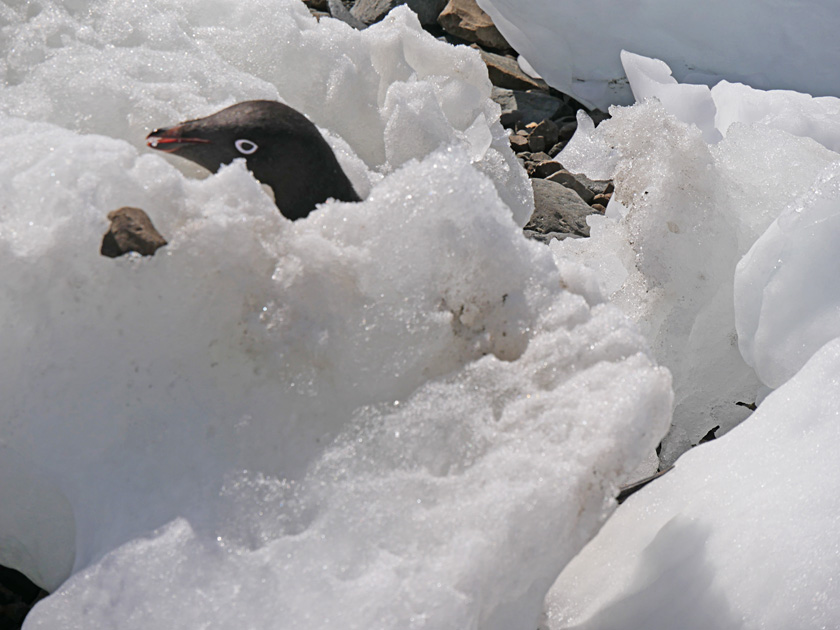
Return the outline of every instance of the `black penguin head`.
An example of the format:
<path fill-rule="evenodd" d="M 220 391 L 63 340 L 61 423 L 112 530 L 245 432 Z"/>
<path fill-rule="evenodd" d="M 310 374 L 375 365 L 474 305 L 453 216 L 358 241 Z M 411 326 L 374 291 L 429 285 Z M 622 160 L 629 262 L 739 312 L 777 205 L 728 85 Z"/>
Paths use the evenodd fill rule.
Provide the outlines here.
<path fill-rule="evenodd" d="M 360 200 L 338 163 L 331 149 L 313 123 L 296 110 L 275 101 L 248 101 L 231 106 L 205 118 L 186 121 L 173 127 L 154 130 L 147 138 L 147 145 L 154 149 L 179 155 L 215 172 L 222 166 L 238 158 L 244 158 L 248 168 L 256 178 L 273 189 L 277 206 L 284 215 L 292 219 L 304 217 L 319 203 L 331 198 L 347 201 Z"/>

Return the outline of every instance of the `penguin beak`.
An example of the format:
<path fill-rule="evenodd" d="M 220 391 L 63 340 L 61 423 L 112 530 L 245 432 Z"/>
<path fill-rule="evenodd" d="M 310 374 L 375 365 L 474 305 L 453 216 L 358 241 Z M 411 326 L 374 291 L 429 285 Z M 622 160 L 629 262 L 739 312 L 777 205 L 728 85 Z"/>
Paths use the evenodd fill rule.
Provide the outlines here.
<path fill-rule="evenodd" d="M 181 126 L 177 126 L 170 128 L 158 129 L 151 132 L 146 138 L 148 147 L 161 151 L 169 153 L 173 153 L 177 151 L 185 145 L 206 144 L 212 143 L 207 139 L 192 137 L 186 137 L 182 135 L 183 130 Z"/>

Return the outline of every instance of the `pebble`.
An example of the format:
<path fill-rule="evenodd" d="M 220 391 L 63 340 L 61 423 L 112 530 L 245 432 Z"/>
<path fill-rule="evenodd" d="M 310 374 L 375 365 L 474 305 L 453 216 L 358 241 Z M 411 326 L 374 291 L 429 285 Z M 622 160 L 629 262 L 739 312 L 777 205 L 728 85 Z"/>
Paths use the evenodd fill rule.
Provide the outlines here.
<path fill-rule="evenodd" d="M 586 216 L 593 214 L 593 210 L 573 191 L 558 183 L 543 179 L 532 179 L 531 183 L 534 191 L 535 207 L 534 213 L 524 229 L 542 234 L 556 233 L 565 234 L 572 234 L 585 237 L 589 237 L 589 227 L 586 222 Z"/>
<path fill-rule="evenodd" d="M 130 252 L 136 252 L 147 257 L 153 255 L 157 249 L 168 243 L 155 228 L 147 214 L 142 209 L 130 207 L 123 207 L 110 213 L 106 216 L 111 222 L 109 229 L 103 237 L 100 253 L 105 257 L 115 258 Z"/>
<path fill-rule="evenodd" d="M 513 90 L 523 90 L 536 89 L 548 91 L 548 85 L 543 81 L 534 79 L 523 72 L 515 58 L 478 49 L 488 69 L 488 73 L 491 83 L 498 87 Z"/>

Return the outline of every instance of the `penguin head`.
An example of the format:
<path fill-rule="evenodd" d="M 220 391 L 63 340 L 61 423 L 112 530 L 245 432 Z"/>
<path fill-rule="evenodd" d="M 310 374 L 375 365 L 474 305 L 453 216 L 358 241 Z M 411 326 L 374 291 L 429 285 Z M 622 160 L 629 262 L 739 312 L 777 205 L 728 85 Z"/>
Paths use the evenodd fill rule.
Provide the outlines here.
<path fill-rule="evenodd" d="M 146 137 L 149 148 L 174 154 L 192 161 L 214 172 L 238 158 L 244 158 L 248 168 L 258 180 L 272 188 L 277 206 L 285 216 L 292 219 L 304 217 L 319 203 L 331 198 L 347 201 L 360 201 L 358 196 L 338 163 L 332 150 L 315 125 L 299 112 L 279 102 L 258 100 L 239 103 L 204 118 L 186 121 L 172 127 L 155 130 Z"/>

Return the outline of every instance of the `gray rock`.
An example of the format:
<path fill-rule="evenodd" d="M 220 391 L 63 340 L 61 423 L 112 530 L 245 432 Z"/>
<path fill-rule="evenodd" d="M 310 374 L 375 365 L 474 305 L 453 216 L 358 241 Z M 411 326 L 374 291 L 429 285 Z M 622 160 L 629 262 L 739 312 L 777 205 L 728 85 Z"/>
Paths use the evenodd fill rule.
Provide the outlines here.
<path fill-rule="evenodd" d="M 566 170 L 559 170 L 547 177 L 550 181 L 558 183 L 573 191 L 578 194 L 582 201 L 588 204 L 592 203 L 594 197 L 594 193 L 578 180 L 578 175 L 574 175 Z"/>
<path fill-rule="evenodd" d="M 543 179 L 532 179 L 531 183 L 533 188 L 535 201 L 535 210 L 524 229 L 543 234 L 548 234 L 553 232 L 574 234 L 580 236 L 589 236 L 589 227 L 586 223 L 586 216 L 593 214 L 592 210 L 577 194 L 558 183 Z"/>
<path fill-rule="evenodd" d="M 544 138 L 546 147 L 551 148 L 559 141 L 559 128 L 552 120 L 544 120 L 531 130 L 531 137 L 540 137 Z"/>
<path fill-rule="evenodd" d="M 511 46 L 496 28 L 491 19 L 477 4 L 474 0 L 450 0 L 438 17 L 438 22 L 443 29 L 451 34 L 484 47 L 500 50 L 510 50 Z"/>
<path fill-rule="evenodd" d="M 577 234 L 558 232 L 550 232 L 545 234 L 524 228 L 523 232 L 526 237 L 527 238 L 538 241 L 545 244 L 549 244 L 553 240 L 564 240 L 568 238 L 584 238 Z"/>
<path fill-rule="evenodd" d="M 396 6 L 405 4 L 417 14 L 422 25 L 436 24 L 439 16 L 446 5 L 447 0 L 358 0 L 350 12 L 356 18 L 367 25 L 380 21 Z"/>
<path fill-rule="evenodd" d="M 533 79 L 522 71 L 516 59 L 506 56 L 481 50 L 479 51 L 488 69 L 488 74 L 492 84 L 498 87 L 514 90 L 521 90 L 538 89 L 548 91 L 548 86 L 542 81 Z"/>
<path fill-rule="evenodd" d="M 123 207 L 117 210 L 110 212 L 107 216 L 111 223 L 110 227 L 103 237 L 100 253 L 104 256 L 114 258 L 133 251 L 145 256 L 152 256 L 157 249 L 167 244 L 167 242 L 154 227 L 149 217 L 142 209 L 130 207 Z"/>
<path fill-rule="evenodd" d="M 362 30 L 368 25 L 363 22 L 350 13 L 341 0 L 327 0 L 331 16 L 344 22 L 357 29 Z"/>
<path fill-rule="evenodd" d="M 517 91 L 494 87 L 491 98 L 502 107 L 501 123 L 508 128 L 512 127 L 518 123 L 522 124 L 539 123 L 547 119 L 554 117 L 563 105 L 563 101 L 548 94 L 536 90 L 528 91 Z"/>

